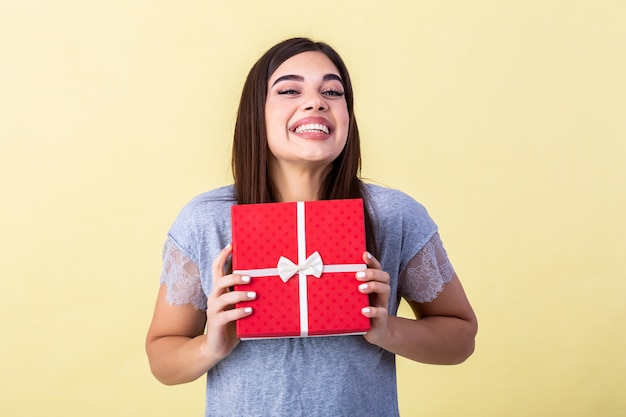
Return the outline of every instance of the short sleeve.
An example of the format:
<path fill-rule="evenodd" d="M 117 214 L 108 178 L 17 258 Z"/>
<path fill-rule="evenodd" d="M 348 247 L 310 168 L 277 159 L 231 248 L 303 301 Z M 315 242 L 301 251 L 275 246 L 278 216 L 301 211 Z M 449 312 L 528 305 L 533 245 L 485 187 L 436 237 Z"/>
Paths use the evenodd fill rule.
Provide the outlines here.
<path fill-rule="evenodd" d="M 400 275 L 399 286 L 399 295 L 406 299 L 422 303 L 433 301 L 443 289 L 444 285 L 451 281 L 454 275 L 454 270 L 449 260 L 438 233 L 435 233 L 423 247 L 409 262 Z"/>
<path fill-rule="evenodd" d="M 201 284 L 201 275 L 198 266 L 187 256 L 183 252 L 172 238 L 169 236 L 164 245 L 163 252 L 163 265 L 161 277 L 161 284 L 167 287 L 166 299 L 170 304 L 177 305 L 185 305 L 190 304 L 197 310 L 206 310 L 207 300 Z"/>

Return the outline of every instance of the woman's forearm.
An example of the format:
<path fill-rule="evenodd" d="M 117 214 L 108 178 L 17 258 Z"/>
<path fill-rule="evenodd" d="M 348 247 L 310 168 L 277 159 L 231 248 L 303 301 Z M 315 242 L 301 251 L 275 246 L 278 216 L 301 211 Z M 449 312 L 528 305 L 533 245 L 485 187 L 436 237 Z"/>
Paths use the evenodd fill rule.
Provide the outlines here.
<path fill-rule="evenodd" d="M 467 320 L 455 317 L 431 316 L 416 320 L 400 317 L 388 316 L 388 329 L 386 337 L 378 345 L 391 352 L 415 361 L 431 364 L 457 364 L 463 362 L 473 353 L 477 326 L 474 320 Z"/>
<path fill-rule="evenodd" d="M 162 383 L 168 385 L 182 384 L 196 380 L 203 375 L 217 363 L 221 359 L 211 356 L 205 346 L 206 342 L 206 335 L 201 335 L 194 338 L 190 338 L 182 336 L 167 336 L 158 338 L 147 343 L 146 348 L 148 354 L 151 370 L 154 376 Z"/>

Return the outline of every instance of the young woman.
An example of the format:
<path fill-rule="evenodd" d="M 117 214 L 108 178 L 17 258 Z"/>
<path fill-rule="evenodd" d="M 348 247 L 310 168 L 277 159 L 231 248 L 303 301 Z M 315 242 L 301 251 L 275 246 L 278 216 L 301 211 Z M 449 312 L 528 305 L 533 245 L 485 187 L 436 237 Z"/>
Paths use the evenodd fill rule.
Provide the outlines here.
<path fill-rule="evenodd" d="M 341 58 L 329 45 L 302 38 L 294 38 L 279 43 L 266 52 L 252 68 L 244 85 L 235 130 L 232 161 L 235 183 L 198 196 L 184 207 L 170 229 L 164 248 L 161 284 L 146 344 L 152 372 L 164 384 L 186 383 L 207 374 L 206 416 L 398 416 L 395 355 L 431 364 L 455 364 L 463 361 L 473 353 L 477 320 L 444 250 L 436 226 L 422 206 L 403 192 L 361 182 L 359 133 L 353 110 L 353 94 L 349 75 Z M 368 268 L 355 274 L 359 291 L 370 295 L 371 305 L 361 312 L 371 320 L 371 330 L 363 336 L 341 336 L 238 341 L 234 322 L 255 312 L 252 308 L 235 308 L 236 303 L 256 298 L 255 292 L 229 290 L 235 285 L 245 285 L 255 278 L 230 273 L 227 262 L 230 255 L 230 207 L 234 204 L 317 200 L 362 197 L 366 207 L 367 250 L 362 257 Z M 395 316 L 402 296 L 413 309 L 415 320 Z"/>

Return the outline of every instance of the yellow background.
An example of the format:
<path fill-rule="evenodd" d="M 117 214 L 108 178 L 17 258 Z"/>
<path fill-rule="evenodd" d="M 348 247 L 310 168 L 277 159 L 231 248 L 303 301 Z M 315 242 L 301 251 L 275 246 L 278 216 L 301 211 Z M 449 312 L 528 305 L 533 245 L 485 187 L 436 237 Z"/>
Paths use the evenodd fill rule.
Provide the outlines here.
<path fill-rule="evenodd" d="M 0 4 L 0 232 L 0 330 L 0 413 L 4 416 L 140 416 L 203 415 L 204 381 L 176 387 L 163 387 L 150 375 L 143 345 L 158 285 L 161 247 L 167 230 L 181 207 L 195 194 L 229 182 L 230 143 L 239 93 L 248 68 L 272 43 L 297 34 L 329 41 L 342 53 L 354 77 L 357 115 L 363 135 L 364 177 L 408 192 L 424 204 L 440 226 L 444 242 L 480 319 L 476 353 L 462 366 L 442 367 L 399 361 L 400 404 L 403 416 L 623 416 L 626 412 L 626 326 L 624 319 L 626 292 L 626 3 L 620 0 L 439 1 L 268 1 L 4 0 Z"/>

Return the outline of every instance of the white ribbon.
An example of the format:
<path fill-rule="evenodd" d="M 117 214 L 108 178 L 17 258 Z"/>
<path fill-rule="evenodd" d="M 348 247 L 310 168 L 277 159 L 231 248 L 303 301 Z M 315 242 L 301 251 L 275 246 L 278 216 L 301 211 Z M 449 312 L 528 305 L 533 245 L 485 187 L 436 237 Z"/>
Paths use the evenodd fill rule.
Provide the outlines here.
<path fill-rule="evenodd" d="M 314 275 L 317 279 L 321 277 L 324 267 L 320 254 L 316 251 L 307 258 L 304 263 L 297 265 L 287 258 L 283 256 L 280 257 L 277 266 L 277 272 L 283 282 L 286 282 L 297 273 L 301 273 L 305 275 Z"/>

